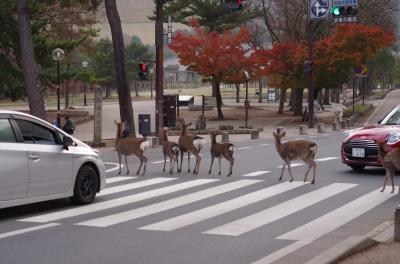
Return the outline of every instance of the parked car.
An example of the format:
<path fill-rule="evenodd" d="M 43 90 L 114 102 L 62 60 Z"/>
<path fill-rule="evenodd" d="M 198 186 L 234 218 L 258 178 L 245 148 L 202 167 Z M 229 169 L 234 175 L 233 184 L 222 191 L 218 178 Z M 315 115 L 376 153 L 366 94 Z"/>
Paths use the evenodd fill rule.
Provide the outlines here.
<path fill-rule="evenodd" d="M 398 148 L 400 148 L 400 105 L 389 112 L 384 118 L 379 121 L 377 125 L 372 125 L 348 131 L 346 137 L 343 142 L 341 148 L 341 154 L 342 162 L 346 164 L 355 170 L 362 170 L 367 166 L 382 167 L 381 161 L 378 158 L 378 147 L 374 140 L 375 139 L 381 141 L 387 138 L 387 150 Z"/>
<path fill-rule="evenodd" d="M 71 197 L 72 201 L 78 204 L 86 204 L 93 201 L 97 193 L 105 187 L 105 167 L 99 152 L 47 122 L 31 115 L 16 111 L 0 110 L 0 208 L 8 207 L 66 197 Z"/>

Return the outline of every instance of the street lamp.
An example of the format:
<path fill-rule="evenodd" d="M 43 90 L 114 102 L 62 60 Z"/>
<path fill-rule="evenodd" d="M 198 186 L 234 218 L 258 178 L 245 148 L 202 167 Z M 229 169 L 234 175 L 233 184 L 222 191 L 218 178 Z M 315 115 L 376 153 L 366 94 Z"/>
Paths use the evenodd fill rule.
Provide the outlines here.
<path fill-rule="evenodd" d="M 84 106 L 87 106 L 87 99 L 86 95 L 87 87 L 87 83 L 85 80 L 84 93 Z M 86 71 L 86 70 L 88 67 L 89 63 L 85 60 L 82 61 L 82 66 L 85 71 Z"/>
<path fill-rule="evenodd" d="M 248 128 L 248 110 L 249 106 L 248 95 L 248 81 L 250 80 L 250 76 L 248 72 L 248 71 L 245 70 L 244 73 L 246 81 L 245 83 L 246 87 L 245 85 L 246 91 L 246 95 L 244 104 L 245 108 L 245 128 Z"/>
<path fill-rule="evenodd" d="M 61 48 L 57 48 L 52 51 L 52 57 L 56 62 L 57 60 L 57 78 L 58 82 L 57 93 L 57 127 L 61 128 L 61 124 L 60 105 L 60 61 L 64 58 L 65 54 L 63 50 Z"/>

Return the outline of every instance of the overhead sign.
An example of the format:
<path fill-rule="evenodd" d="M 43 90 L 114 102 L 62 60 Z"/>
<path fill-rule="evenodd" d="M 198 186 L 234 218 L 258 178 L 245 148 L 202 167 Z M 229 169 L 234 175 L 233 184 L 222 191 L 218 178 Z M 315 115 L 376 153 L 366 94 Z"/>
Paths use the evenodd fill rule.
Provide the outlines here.
<path fill-rule="evenodd" d="M 325 20 L 329 18 L 329 1 L 327 0 L 309 0 L 309 19 L 312 20 Z"/>

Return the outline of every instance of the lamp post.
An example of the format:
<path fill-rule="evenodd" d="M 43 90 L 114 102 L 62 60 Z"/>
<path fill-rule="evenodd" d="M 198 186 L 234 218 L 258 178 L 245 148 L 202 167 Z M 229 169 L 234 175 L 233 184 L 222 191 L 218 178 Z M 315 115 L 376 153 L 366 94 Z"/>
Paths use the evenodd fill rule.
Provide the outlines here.
<path fill-rule="evenodd" d="M 61 124 L 60 105 L 60 61 L 64 58 L 65 54 L 63 50 L 61 48 L 57 48 L 52 51 L 52 57 L 56 62 L 57 60 L 57 85 L 58 83 L 57 92 L 57 127 L 61 128 Z"/>
<path fill-rule="evenodd" d="M 248 94 L 248 82 L 250 78 L 250 76 L 249 74 L 245 69 L 244 73 L 246 81 L 245 84 L 246 92 L 244 105 L 245 107 L 245 128 L 248 128 L 248 111 L 249 107 Z"/>
<path fill-rule="evenodd" d="M 85 80 L 84 91 L 84 106 L 87 106 L 87 99 L 86 95 L 87 89 L 87 83 Z M 85 60 L 82 61 L 82 66 L 85 71 L 86 71 L 87 67 L 88 69 L 88 65 L 89 63 Z"/>

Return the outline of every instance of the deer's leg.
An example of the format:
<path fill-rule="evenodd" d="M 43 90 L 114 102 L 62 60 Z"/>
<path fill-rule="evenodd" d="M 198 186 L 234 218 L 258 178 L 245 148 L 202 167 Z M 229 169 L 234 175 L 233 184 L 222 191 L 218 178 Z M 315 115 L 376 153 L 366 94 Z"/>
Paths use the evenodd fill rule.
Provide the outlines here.
<path fill-rule="evenodd" d="M 191 154 L 189 150 L 188 152 L 188 172 L 189 174 L 191 170 L 190 169 L 190 156 Z M 196 169 L 196 166 L 195 167 Z"/>
<path fill-rule="evenodd" d="M 232 171 L 234 163 L 234 159 L 235 158 L 231 157 L 227 160 L 230 162 L 230 166 L 228 176 L 227 174 L 228 178 L 231 174 L 232 176 Z"/>
<path fill-rule="evenodd" d="M 174 157 L 173 155 L 170 155 L 170 174 L 172 175 L 173 174 L 174 166 L 175 163 L 173 162 L 175 162 Z"/>
<path fill-rule="evenodd" d="M 221 157 L 219 157 L 219 171 L 218 175 L 221 175 Z"/>
<path fill-rule="evenodd" d="M 315 183 L 315 179 L 316 169 L 317 165 L 315 161 L 313 161 L 313 178 L 311 182 L 311 184 L 314 184 Z"/>
<path fill-rule="evenodd" d="M 392 190 L 391 193 L 394 193 L 394 188 L 395 190 L 394 186 L 394 182 L 395 168 L 391 168 L 390 178 L 392 186 Z"/>
<path fill-rule="evenodd" d="M 129 174 L 129 171 L 127 159 L 127 155 L 125 155 L 125 164 L 127 168 L 127 173 L 125 174 Z"/>
<path fill-rule="evenodd" d="M 181 172 L 182 168 L 183 160 L 184 153 L 182 149 L 180 149 L 181 158 L 181 162 L 180 167 L 178 170 L 178 172 Z"/>
<path fill-rule="evenodd" d="M 142 165 L 144 166 L 143 169 L 143 173 L 141 174 L 142 176 L 146 173 L 147 161 L 147 157 L 144 156 L 143 153 L 139 153 L 135 154 L 137 155 L 141 162 L 138 170 L 136 174 L 139 174 L 141 169 Z"/>
<path fill-rule="evenodd" d="M 389 178 L 389 175 L 390 173 L 388 168 L 385 168 L 385 172 L 386 172 L 385 174 L 383 188 L 382 186 L 381 192 L 384 192 L 388 178 Z"/>
<path fill-rule="evenodd" d="M 284 164 L 282 166 L 281 176 L 280 176 L 279 180 L 282 180 L 284 171 L 287 165 L 285 161 Z"/>
<path fill-rule="evenodd" d="M 209 171 L 209 174 L 211 174 L 211 172 L 214 160 L 214 158 L 216 157 L 212 156 L 211 163 Z"/>
<path fill-rule="evenodd" d="M 166 160 L 166 153 L 162 153 L 164 154 L 164 163 L 163 172 L 165 172 Z"/>
<path fill-rule="evenodd" d="M 287 162 L 289 175 L 290 175 L 290 179 L 289 182 L 293 182 L 294 179 L 293 178 L 291 170 L 291 166 L 290 162 Z"/>
<path fill-rule="evenodd" d="M 122 168 L 121 163 L 121 154 L 118 153 L 119 163 L 119 171 L 118 173 L 120 176 L 121 172 L 121 166 Z"/>
<path fill-rule="evenodd" d="M 193 152 L 196 157 L 196 164 L 195 168 L 194 173 L 195 174 L 197 175 L 199 172 L 199 168 L 201 160 L 201 156 L 200 156 L 198 151 L 197 151 L 194 147 Z"/>

